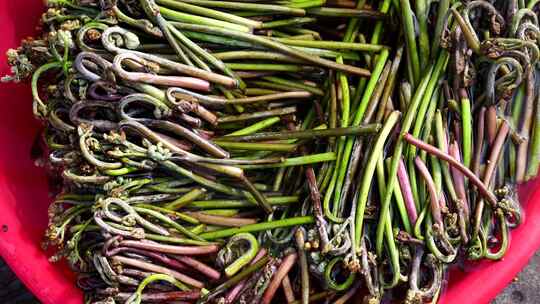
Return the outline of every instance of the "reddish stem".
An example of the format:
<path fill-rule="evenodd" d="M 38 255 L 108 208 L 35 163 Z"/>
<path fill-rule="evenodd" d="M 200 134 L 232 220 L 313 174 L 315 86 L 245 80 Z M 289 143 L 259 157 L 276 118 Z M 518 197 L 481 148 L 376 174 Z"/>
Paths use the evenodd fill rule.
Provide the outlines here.
<path fill-rule="evenodd" d="M 157 265 L 147 262 L 122 256 L 113 256 L 111 259 L 115 262 L 124 264 L 129 265 L 134 267 L 152 272 L 165 274 L 169 275 L 182 282 L 194 287 L 199 288 L 205 288 L 203 283 L 184 274 L 174 270 L 169 269 L 165 267 Z"/>
<path fill-rule="evenodd" d="M 424 179 L 426 183 L 430 196 L 430 200 L 432 213 L 433 218 L 436 224 L 441 228 L 443 227 L 443 223 L 438 195 L 434 182 L 430 173 L 428 169 L 425 164 L 418 155 L 415 159 L 415 163 L 420 173 Z"/>
<path fill-rule="evenodd" d="M 497 133 L 497 118 L 496 107 L 494 106 L 490 106 L 487 111 L 486 116 L 486 122 L 487 132 L 488 142 L 490 146 L 492 145 Z"/>
<path fill-rule="evenodd" d="M 288 304 L 295 301 L 294 291 L 293 291 L 290 280 L 288 274 L 283 278 L 282 283 L 283 284 L 281 284 Z"/>
<path fill-rule="evenodd" d="M 180 262 L 186 265 L 190 266 L 194 269 L 198 271 L 211 279 L 212 279 L 216 280 L 220 278 L 220 272 L 209 266 L 195 259 L 188 256 L 174 256 L 175 259 Z"/>
<path fill-rule="evenodd" d="M 191 246 L 180 246 L 159 244 L 157 243 L 145 241 L 144 240 L 140 241 L 125 240 L 120 242 L 120 246 L 139 248 L 154 251 L 165 253 L 175 254 L 182 255 L 204 255 L 212 253 L 219 251 L 219 245 Z"/>
<path fill-rule="evenodd" d="M 225 303 L 233 303 L 236 298 L 244 287 L 248 279 L 244 279 L 235 285 L 235 287 L 233 288 L 226 294 L 225 299 Z M 259 250 L 259 251 L 255 257 L 250 263 L 250 265 L 252 265 L 258 261 L 263 257 L 265 256 L 267 252 L 266 249 L 263 248 Z"/>
<path fill-rule="evenodd" d="M 271 280 L 266 290 L 265 291 L 260 303 L 263 304 L 270 304 L 275 294 L 283 279 L 289 272 L 292 267 L 295 263 L 297 258 L 297 253 L 291 253 L 285 257 L 277 270 Z"/>
<path fill-rule="evenodd" d="M 147 272 L 135 269 L 127 268 L 123 268 L 121 273 L 124 275 L 134 277 L 141 279 L 144 279 L 152 274 L 152 273 Z"/>
<path fill-rule="evenodd" d="M 324 250 L 329 242 L 328 238 L 327 227 L 327 223 L 325 219 L 324 219 L 321 202 L 321 196 L 317 184 L 317 182 L 313 167 L 308 165 L 305 172 L 313 208 L 313 212 L 316 220 L 316 226 L 317 226 L 321 242 L 321 246 Z"/>
<path fill-rule="evenodd" d="M 500 127 L 496 137 L 492 145 L 491 150 L 490 156 L 487 162 L 487 165 L 485 169 L 484 174 L 483 183 L 489 188 L 491 188 L 492 178 L 494 174 L 499 159 L 506 139 L 509 132 L 509 124 L 504 120 Z"/>
<path fill-rule="evenodd" d="M 462 125 L 460 122 L 456 121 L 454 121 L 453 124 L 454 128 L 454 132 L 453 134 L 454 140 L 460 144 L 461 146 L 463 145 L 462 132 L 462 128 L 461 130 Z M 447 151 L 446 151 L 447 153 L 449 152 Z"/>
<path fill-rule="evenodd" d="M 423 150 L 447 162 L 454 167 L 464 174 L 478 189 L 481 194 L 487 199 L 489 203 L 496 207 L 497 203 L 497 199 L 494 194 L 490 192 L 480 179 L 471 171 L 461 163 L 454 158 L 434 146 L 417 139 L 409 133 L 406 133 L 403 138 L 410 144 L 411 144 L 422 150 Z"/>
<path fill-rule="evenodd" d="M 464 209 L 465 216 L 468 218 L 470 213 L 470 210 L 467 198 L 465 187 L 465 182 L 463 174 L 460 171 L 453 167 L 450 168 L 453 179 L 452 177 L 454 186 L 458 199 L 462 202 Z M 455 142 L 450 145 L 449 152 L 450 156 L 454 157 L 458 162 L 461 162 L 461 159 L 458 142 Z"/>
<path fill-rule="evenodd" d="M 400 187 L 404 200 L 407 211 L 412 225 L 415 224 L 418 217 L 416 207 L 413 196 L 409 178 L 403 159 L 400 159 L 397 174 Z"/>
<path fill-rule="evenodd" d="M 142 302 L 154 302 L 161 303 L 165 302 L 169 303 L 172 301 L 179 303 L 178 301 L 189 300 L 197 300 L 200 296 L 200 290 L 194 290 L 192 291 L 183 291 L 161 292 L 147 292 L 143 293 L 141 298 Z M 125 301 L 132 296 L 132 293 L 118 293 L 114 296 L 115 300 Z M 179 302 L 182 303 L 192 303 L 190 302 Z"/>
<path fill-rule="evenodd" d="M 472 166 L 472 171 L 476 174 L 474 175 L 480 176 L 480 171 L 481 159 L 483 150 L 484 142 L 486 108 L 482 107 L 478 115 L 478 120 L 476 138 L 477 142 L 475 147 L 474 158 Z"/>
<path fill-rule="evenodd" d="M 164 140 L 168 141 L 171 145 L 174 145 L 180 149 L 187 151 L 191 151 L 193 148 L 193 144 L 187 141 L 178 139 L 156 131 L 154 131 L 156 134 Z"/>
<path fill-rule="evenodd" d="M 170 258 L 166 255 L 141 249 L 125 247 L 117 247 L 105 253 L 107 257 L 113 256 L 119 254 L 123 252 L 129 252 L 134 253 L 151 258 L 158 261 L 163 264 L 171 268 L 181 271 L 190 270 L 185 265 L 177 261 Z"/>
<path fill-rule="evenodd" d="M 507 122 L 503 121 L 496 136 L 491 147 L 491 151 L 484 174 L 483 182 L 489 190 L 491 186 L 496 166 L 500 157 L 503 146 L 509 132 L 509 126 Z M 475 212 L 475 219 L 474 236 L 479 232 L 481 223 L 484 205 L 483 200 L 478 200 Z"/>

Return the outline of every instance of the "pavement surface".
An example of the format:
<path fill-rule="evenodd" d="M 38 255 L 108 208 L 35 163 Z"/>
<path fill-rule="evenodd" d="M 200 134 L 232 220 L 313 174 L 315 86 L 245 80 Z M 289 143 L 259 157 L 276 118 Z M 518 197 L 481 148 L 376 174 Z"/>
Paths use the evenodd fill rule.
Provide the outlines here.
<path fill-rule="evenodd" d="M 514 280 L 491 304 L 535 304 L 540 303 L 540 250 L 530 261 L 528 265 Z"/>
<path fill-rule="evenodd" d="M 528 265 L 514 280 L 511 284 L 504 289 L 504 291 L 490 304 L 536 304 L 540 303 L 540 250 L 530 261 Z M 0 285 L 5 283 L 0 290 L 0 304 L 40 304 L 28 291 L 26 291 L 20 282 L 0 260 Z"/>

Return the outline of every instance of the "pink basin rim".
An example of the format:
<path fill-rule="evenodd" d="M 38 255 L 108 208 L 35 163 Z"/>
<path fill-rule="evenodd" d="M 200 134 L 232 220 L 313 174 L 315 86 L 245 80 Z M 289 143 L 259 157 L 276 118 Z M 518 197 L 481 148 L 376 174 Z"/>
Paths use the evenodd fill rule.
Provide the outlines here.
<path fill-rule="evenodd" d="M 29 289 L 45 304 L 82 304 L 82 293 L 75 287 L 73 274 L 63 265 L 49 263 L 46 253 L 38 246 L 47 223 L 47 206 L 51 199 L 47 194 L 48 184 L 46 175 L 42 169 L 35 166 L 30 156 L 30 152 L 36 131 L 40 127 L 31 114 L 31 96 L 27 85 L 1 84 L 0 89 L 0 188 L 0 254 Z M 515 276 L 524 266 L 540 246 L 540 214 L 540 182 L 537 180 L 520 187 L 521 200 L 525 202 L 525 222 L 517 229 L 512 232 L 512 241 L 507 254 L 503 260 L 498 262 L 480 262 L 465 273 L 452 272 L 448 286 L 440 303 L 444 304 L 461 303 L 489 303 Z M 7 49 L 18 46 L 21 39 L 33 34 L 43 8 L 40 0 L 2 0 L 0 4 L 0 25 L 2 29 L 0 39 L 0 76 L 10 73 L 4 55 Z"/>

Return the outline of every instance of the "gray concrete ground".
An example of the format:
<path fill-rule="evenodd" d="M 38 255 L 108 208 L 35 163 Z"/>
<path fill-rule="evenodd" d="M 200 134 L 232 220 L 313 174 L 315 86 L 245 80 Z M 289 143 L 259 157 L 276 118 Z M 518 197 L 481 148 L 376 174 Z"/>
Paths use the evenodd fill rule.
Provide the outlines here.
<path fill-rule="evenodd" d="M 531 260 L 528 265 L 516 278 L 491 304 L 536 304 L 540 303 L 540 250 Z M 40 304 L 32 296 L 29 292 L 22 291 L 23 286 L 6 267 L 2 267 L 2 262 L 0 259 L 0 283 L 4 283 L 0 289 L 0 303 L 5 304 Z"/>
<path fill-rule="evenodd" d="M 515 279 L 491 304 L 535 304 L 540 303 L 540 250 L 531 260 L 528 265 Z"/>

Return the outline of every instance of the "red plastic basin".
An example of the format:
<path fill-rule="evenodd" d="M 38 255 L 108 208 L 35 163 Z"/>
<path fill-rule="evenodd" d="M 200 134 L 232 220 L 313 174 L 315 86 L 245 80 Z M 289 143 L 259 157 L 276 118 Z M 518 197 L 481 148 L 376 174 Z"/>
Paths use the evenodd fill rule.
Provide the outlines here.
<path fill-rule="evenodd" d="M 40 241 L 47 223 L 47 207 L 51 199 L 48 195 L 48 184 L 44 171 L 35 166 L 30 156 L 30 150 L 39 125 L 32 116 L 30 88 L 26 85 L 0 84 L 0 254 L 29 289 L 45 304 L 82 304 L 82 294 L 74 285 L 73 276 L 68 270 L 61 266 L 49 263 L 46 255 L 40 247 Z M 499 293 L 512 279 L 540 246 L 540 182 L 537 180 L 520 187 L 520 197 L 525 209 L 525 222 L 512 232 L 512 242 L 505 258 L 498 262 L 482 262 L 466 273 L 453 272 L 450 276 L 450 282 L 441 303 L 445 304 L 462 303 L 487 303 Z M 6 49 L 18 46 L 21 39 L 33 34 L 43 8 L 41 0 L 0 0 L 0 75 L 9 74 L 5 56 Z"/>

